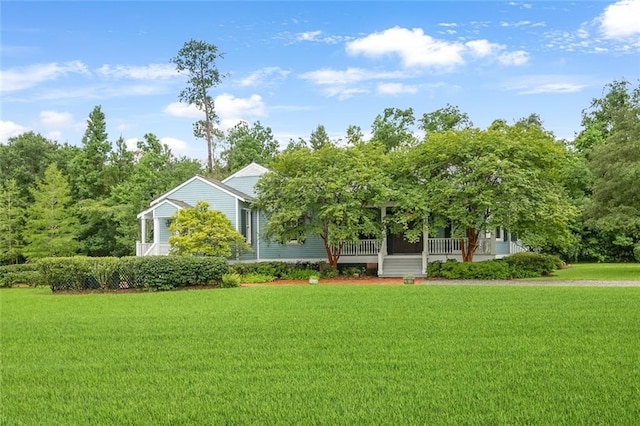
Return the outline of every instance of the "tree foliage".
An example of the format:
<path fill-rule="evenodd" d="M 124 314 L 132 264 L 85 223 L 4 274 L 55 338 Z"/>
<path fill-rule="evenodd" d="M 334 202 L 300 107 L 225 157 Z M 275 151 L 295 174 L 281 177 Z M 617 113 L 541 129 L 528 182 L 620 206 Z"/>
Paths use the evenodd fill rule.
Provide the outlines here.
<path fill-rule="evenodd" d="M 278 143 L 273 136 L 272 131 L 269 127 L 264 127 L 259 121 L 250 126 L 247 122 L 242 121 L 228 130 L 226 138 L 228 143 L 228 148 L 223 154 L 223 158 L 226 162 L 226 166 L 228 173 L 232 173 L 253 162 L 265 165 L 269 164 L 276 155 L 278 151 Z"/>
<path fill-rule="evenodd" d="M 468 115 L 460 110 L 459 107 L 448 104 L 444 107 L 436 110 L 430 113 L 425 113 L 420 120 L 422 130 L 427 134 L 452 130 L 460 130 L 473 127 L 473 124 Z"/>
<path fill-rule="evenodd" d="M 381 239 L 382 229 L 378 216 L 379 208 L 387 199 L 387 193 L 390 183 L 381 166 L 386 161 L 378 145 L 360 145 L 355 147 L 343 148 L 331 145 L 325 145 L 319 149 L 301 148 L 285 152 L 272 164 L 271 171 L 264 175 L 256 185 L 257 197 L 256 206 L 267 214 L 268 220 L 264 233 L 266 238 L 282 243 L 294 240 L 304 242 L 309 235 L 318 236 L 323 242 L 329 264 L 336 268 L 345 242 L 358 240 L 361 235 L 370 235 Z"/>
<path fill-rule="evenodd" d="M 83 149 L 72 159 L 70 166 L 70 175 L 73 179 L 73 186 L 77 199 L 96 199 L 104 197 L 108 194 L 108 185 L 107 176 L 108 160 L 112 149 L 111 144 L 108 140 L 108 135 L 106 131 L 106 118 L 100 106 L 96 106 L 89 115 L 87 122 L 87 127 L 82 139 L 82 145 Z"/>
<path fill-rule="evenodd" d="M 180 210 L 174 214 L 169 229 L 171 233 L 169 240 L 171 247 L 171 254 L 186 255 L 196 255 L 228 257 L 245 252 L 251 251 L 251 247 L 247 245 L 243 236 L 233 228 L 231 222 L 222 212 L 215 210 L 209 210 L 209 203 L 200 200 L 194 207 Z"/>
<path fill-rule="evenodd" d="M 331 141 L 327 133 L 324 125 L 319 124 L 314 130 L 311 134 L 309 140 L 309 144 L 312 149 L 317 150 L 327 145 L 331 144 Z"/>
<path fill-rule="evenodd" d="M 22 235 L 22 231 L 24 220 L 24 205 L 20 195 L 19 188 L 15 179 L 10 179 L 3 183 L 0 183 L 0 265 L 10 263 L 19 263 L 21 256 L 21 250 L 23 246 Z"/>
<path fill-rule="evenodd" d="M 69 185 L 65 177 L 53 162 L 45 171 L 44 179 L 37 182 L 32 191 L 34 202 L 27 208 L 27 218 L 24 233 L 24 240 L 28 243 L 24 248 L 24 255 L 30 259 L 55 256 L 70 256 L 77 252 L 79 245 L 75 238 L 77 231 L 77 219 L 71 214 L 70 207 L 72 199 Z"/>
<path fill-rule="evenodd" d="M 479 238 L 485 231 L 501 226 L 516 232 L 526 244 L 536 247 L 548 241 L 566 245 L 569 237 L 569 220 L 576 213 L 569 203 L 559 172 L 566 154 L 564 146 L 556 142 L 538 128 L 528 128 L 516 125 L 503 130 L 486 130 L 470 129 L 433 133 L 420 145 L 397 155 L 394 160 L 394 180 L 399 184 L 394 198 L 399 209 L 391 220 L 404 224 L 411 223 L 423 224 L 431 218 L 431 228 L 451 225 L 453 237 L 465 239 L 464 261 L 471 261 Z M 421 226 L 407 230 L 407 236 L 415 240 L 422 230 Z"/>
<path fill-rule="evenodd" d="M 600 111 L 593 113 L 595 123 L 606 114 L 606 126 L 597 125 L 602 134 L 607 134 L 606 138 L 591 146 L 589 156 L 589 165 L 594 177 L 591 199 L 586 212 L 588 220 L 602 232 L 613 234 L 613 244 L 620 247 L 627 252 L 626 259 L 634 258 L 634 248 L 640 246 L 640 85 L 632 91 L 621 93 L 623 83 L 617 82 L 603 99 L 593 104 L 606 106 Z"/>
<path fill-rule="evenodd" d="M 404 110 L 397 108 L 386 108 L 382 114 L 376 117 L 372 126 L 372 142 L 380 144 L 384 148 L 384 152 L 388 153 L 402 147 L 413 146 L 416 142 L 416 138 L 413 132 L 413 127 L 415 123 L 415 119 L 413 109 L 409 108 Z"/>
<path fill-rule="evenodd" d="M 186 103 L 195 105 L 204 115 L 204 120 L 200 120 L 194 124 L 194 135 L 199 138 L 204 138 L 207 143 L 207 171 L 212 175 L 214 168 L 214 143 L 215 133 L 214 124 L 218 122 L 218 117 L 215 111 L 214 99 L 210 93 L 211 88 L 218 86 L 221 82 L 224 75 L 220 73 L 216 64 L 217 60 L 224 57 L 216 45 L 202 41 L 192 39 L 184 43 L 176 56 L 169 61 L 175 64 L 177 71 L 188 73 L 187 86 L 179 93 L 179 100 Z"/>

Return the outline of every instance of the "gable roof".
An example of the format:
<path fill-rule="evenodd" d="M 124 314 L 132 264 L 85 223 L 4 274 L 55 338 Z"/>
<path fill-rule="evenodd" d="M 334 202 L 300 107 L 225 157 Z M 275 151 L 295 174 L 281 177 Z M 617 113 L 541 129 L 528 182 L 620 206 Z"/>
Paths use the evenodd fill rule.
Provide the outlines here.
<path fill-rule="evenodd" d="M 269 171 L 266 167 L 254 162 L 237 171 L 228 177 L 222 180 L 222 184 L 234 178 L 243 177 L 250 177 L 261 176 Z"/>
<path fill-rule="evenodd" d="M 249 202 L 253 200 L 253 197 L 245 193 L 216 180 L 199 175 L 196 175 L 157 198 L 150 202 L 150 207 L 166 199 L 169 199 L 170 195 L 192 182 L 198 180 L 242 201 Z"/>
<path fill-rule="evenodd" d="M 137 215 L 137 218 L 140 218 L 155 210 L 157 208 L 166 203 L 171 205 L 180 210 L 184 208 L 191 208 L 192 206 L 182 201 L 167 198 L 155 204 L 149 208 L 142 212 Z"/>

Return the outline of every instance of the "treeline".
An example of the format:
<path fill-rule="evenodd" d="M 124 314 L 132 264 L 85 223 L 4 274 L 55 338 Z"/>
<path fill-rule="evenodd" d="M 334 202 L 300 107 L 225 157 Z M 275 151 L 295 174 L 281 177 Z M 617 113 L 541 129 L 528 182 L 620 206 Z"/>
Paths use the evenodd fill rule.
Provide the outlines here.
<path fill-rule="evenodd" d="M 152 133 L 145 134 L 133 151 L 128 149 L 122 136 L 111 143 L 106 132 L 106 117 L 98 105 L 88 116 L 86 131 L 79 145 L 59 144 L 31 131 L 10 139 L 6 145 L 0 145 L 0 264 L 20 263 L 40 257 L 81 254 L 91 256 L 124 256 L 133 254 L 140 231 L 136 215 L 148 207 L 150 201 L 196 174 L 205 174 L 201 161 L 175 155 Z M 544 248 L 569 260 L 608 261 L 629 261 L 640 258 L 640 104 L 640 86 L 633 88 L 628 81 L 615 81 L 605 87 L 602 97 L 594 100 L 583 112 L 582 128 L 572 143 L 556 139 L 552 133 L 545 130 L 539 115 L 533 114 L 511 124 L 497 119 L 487 130 L 495 131 L 504 128 L 536 129 L 564 147 L 561 166 L 555 166 L 564 187 L 563 194 L 578 213 L 570 222 L 570 240 L 562 245 L 547 244 Z M 412 109 L 387 108 L 375 118 L 371 127 L 371 138 L 366 140 L 361 129 L 355 125 L 349 127 L 343 140 L 331 140 L 321 124 L 306 139 L 291 140 L 281 152 L 270 128 L 258 122 L 252 125 L 242 122 L 225 133 L 217 131 L 213 147 L 214 167 L 209 175 L 219 179 L 254 161 L 269 166 L 274 160 L 297 150 L 319 150 L 326 146 L 353 147 L 364 144 L 377 144 L 386 156 L 407 147 L 424 145 L 431 135 L 448 133 L 462 137 L 475 127 L 468 116 L 455 107 L 448 106 L 416 118 Z M 412 168 L 408 165 L 395 179 L 402 179 Z"/>

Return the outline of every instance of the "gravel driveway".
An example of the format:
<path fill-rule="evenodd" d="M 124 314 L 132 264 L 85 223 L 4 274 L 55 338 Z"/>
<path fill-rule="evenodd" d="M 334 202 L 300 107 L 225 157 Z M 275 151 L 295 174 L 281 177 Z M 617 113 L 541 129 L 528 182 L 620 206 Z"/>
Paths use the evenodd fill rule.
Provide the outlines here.
<path fill-rule="evenodd" d="M 591 280 L 552 281 L 503 280 L 445 280 L 441 281 L 435 280 L 425 280 L 420 284 L 429 285 L 481 285 L 504 286 L 587 286 L 610 287 L 640 287 L 640 281 L 613 281 Z"/>

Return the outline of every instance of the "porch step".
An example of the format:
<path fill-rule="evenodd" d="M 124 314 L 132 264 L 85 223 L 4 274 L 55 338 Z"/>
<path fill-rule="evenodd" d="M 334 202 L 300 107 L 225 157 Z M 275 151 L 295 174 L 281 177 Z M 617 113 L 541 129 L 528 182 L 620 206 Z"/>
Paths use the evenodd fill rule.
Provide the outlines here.
<path fill-rule="evenodd" d="M 422 277 L 426 276 L 422 268 L 422 260 L 421 256 L 386 256 L 383 261 L 383 273 L 379 275 L 382 277 L 402 277 L 406 274 L 411 274 L 415 277 Z"/>

